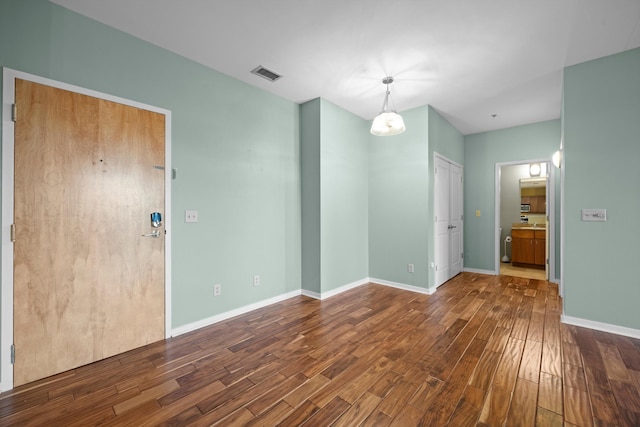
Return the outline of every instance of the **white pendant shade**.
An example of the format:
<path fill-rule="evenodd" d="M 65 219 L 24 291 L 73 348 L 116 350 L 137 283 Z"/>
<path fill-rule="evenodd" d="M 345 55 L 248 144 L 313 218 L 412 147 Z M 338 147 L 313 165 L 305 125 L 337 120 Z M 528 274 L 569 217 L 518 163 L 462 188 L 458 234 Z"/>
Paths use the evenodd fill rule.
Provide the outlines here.
<path fill-rule="evenodd" d="M 371 134 L 378 136 L 388 136 L 397 135 L 405 131 L 406 129 L 404 122 L 401 116 L 391 109 L 389 109 L 389 102 L 390 94 L 389 85 L 394 82 L 393 77 L 385 77 L 382 82 L 387 86 L 387 88 L 383 105 L 382 112 L 374 118 L 370 131 Z"/>
<path fill-rule="evenodd" d="M 404 122 L 401 116 L 394 112 L 383 112 L 374 118 L 370 131 L 371 134 L 379 136 L 390 136 L 399 134 L 405 131 L 406 129 Z"/>

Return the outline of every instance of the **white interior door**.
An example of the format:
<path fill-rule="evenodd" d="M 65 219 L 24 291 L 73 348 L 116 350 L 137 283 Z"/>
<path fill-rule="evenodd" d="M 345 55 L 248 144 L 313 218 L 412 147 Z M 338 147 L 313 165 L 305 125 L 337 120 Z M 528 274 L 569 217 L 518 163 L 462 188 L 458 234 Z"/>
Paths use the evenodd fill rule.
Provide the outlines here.
<path fill-rule="evenodd" d="M 450 211 L 449 221 L 451 226 L 450 231 L 450 267 L 449 278 L 453 277 L 461 272 L 463 268 L 463 242 L 462 238 L 463 234 L 463 185 L 462 168 L 454 164 L 450 164 L 449 173 L 449 199 Z"/>
<path fill-rule="evenodd" d="M 434 171 L 434 175 L 435 199 L 434 204 L 435 218 L 435 285 L 439 286 L 451 277 L 449 272 L 450 258 L 450 217 L 449 194 L 449 174 L 450 164 L 437 156 Z"/>
<path fill-rule="evenodd" d="M 435 222 L 435 285 L 439 286 L 462 271 L 463 267 L 463 180 L 462 169 L 463 168 L 436 155 L 434 171 L 434 189 L 435 198 L 434 202 Z"/>

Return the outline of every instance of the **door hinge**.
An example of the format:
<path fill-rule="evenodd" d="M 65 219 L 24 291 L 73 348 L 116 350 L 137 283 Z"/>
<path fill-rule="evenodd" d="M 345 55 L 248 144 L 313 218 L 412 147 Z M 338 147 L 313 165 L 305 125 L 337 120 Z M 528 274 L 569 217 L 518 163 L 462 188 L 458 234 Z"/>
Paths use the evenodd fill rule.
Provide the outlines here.
<path fill-rule="evenodd" d="M 17 122 L 17 106 L 14 102 L 14 104 L 12 104 L 11 114 L 12 120 L 13 122 Z"/>
<path fill-rule="evenodd" d="M 15 346 L 16 345 L 12 344 L 10 350 L 11 356 L 10 354 L 11 364 L 15 364 Z"/>
<path fill-rule="evenodd" d="M 461 215 L 461 220 L 464 221 L 464 214 Z"/>
<path fill-rule="evenodd" d="M 14 222 L 10 227 L 10 236 L 11 242 L 15 242 L 16 240 L 16 227 Z"/>
<path fill-rule="evenodd" d="M 464 259 L 464 253 L 461 253 L 461 258 Z"/>

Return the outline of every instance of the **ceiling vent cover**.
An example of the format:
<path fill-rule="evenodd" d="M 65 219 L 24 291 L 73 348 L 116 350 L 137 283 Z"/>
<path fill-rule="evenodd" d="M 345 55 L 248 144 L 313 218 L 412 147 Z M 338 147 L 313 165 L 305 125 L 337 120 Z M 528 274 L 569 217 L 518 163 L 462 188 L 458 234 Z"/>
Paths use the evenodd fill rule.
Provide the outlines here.
<path fill-rule="evenodd" d="M 260 65 L 250 72 L 254 74 L 264 78 L 272 82 L 273 82 L 281 78 L 282 76 Z"/>

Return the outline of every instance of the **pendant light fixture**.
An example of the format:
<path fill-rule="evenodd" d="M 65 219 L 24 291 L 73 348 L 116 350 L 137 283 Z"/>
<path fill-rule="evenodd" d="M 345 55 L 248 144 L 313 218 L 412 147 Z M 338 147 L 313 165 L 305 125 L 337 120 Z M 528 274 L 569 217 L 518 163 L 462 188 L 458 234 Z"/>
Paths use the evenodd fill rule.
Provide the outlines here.
<path fill-rule="evenodd" d="M 389 76 L 384 78 L 381 82 L 387 86 L 386 93 L 381 113 L 377 116 L 374 119 L 370 130 L 371 134 L 379 136 L 390 136 L 399 134 L 405 131 L 406 129 L 403 119 L 396 111 L 389 109 L 389 102 L 390 94 L 389 85 L 395 80 Z"/>

